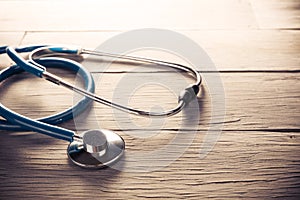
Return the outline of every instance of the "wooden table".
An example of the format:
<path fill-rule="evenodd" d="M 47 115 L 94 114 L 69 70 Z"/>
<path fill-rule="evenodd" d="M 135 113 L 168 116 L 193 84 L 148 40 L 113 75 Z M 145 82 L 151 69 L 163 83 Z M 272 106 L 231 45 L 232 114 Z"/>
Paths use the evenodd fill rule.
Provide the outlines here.
<path fill-rule="evenodd" d="M 203 77 L 219 76 L 223 84 L 225 99 L 220 96 L 219 101 L 225 104 L 226 114 L 224 118 L 212 101 L 212 96 L 219 97 L 205 79 L 196 105 L 173 117 L 156 121 L 160 125 L 152 127 L 151 121 L 147 119 L 116 114 L 111 108 L 95 103 L 91 109 L 78 118 L 61 125 L 80 132 L 90 128 L 102 128 L 111 129 L 123 136 L 126 141 L 126 153 L 121 163 L 103 170 L 87 170 L 78 167 L 69 162 L 66 153 L 67 143 L 43 135 L 30 132 L 15 132 L 1 131 L 0 160 L 0 199 L 69 199 L 77 198 L 100 199 L 141 199 L 145 198 L 168 199 L 230 199 L 245 198 L 268 199 L 272 198 L 285 199 L 298 199 L 300 195 L 300 163 L 299 159 L 300 143 L 300 99 L 300 86 L 299 77 L 300 67 L 299 0 L 214 0 L 208 1 L 187 0 L 139 1 L 135 0 L 117 1 L 0 1 L 0 43 L 10 45 L 24 45 L 38 43 L 53 43 L 76 44 L 89 47 L 93 49 L 108 39 L 119 34 L 133 29 L 152 28 L 168 29 L 179 33 L 191 39 L 205 50 L 216 66 L 217 70 L 203 72 Z M 176 82 L 179 79 L 189 82 L 188 77 L 174 71 L 136 68 L 116 62 L 111 68 L 104 70 L 97 68 L 93 69 L 93 76 L 99 76 L 96 92 L 109 99 L 122 100 L 122 96 L 135 94 L 130 100 L 130 104 L 145 108 L 151 105 L 163 105 L 165 109 L 176 105 L 176 94 L 183 85 Z M 3 104 L 24 115 L 35 118 L 51 114 L 73 105 L 74 93 L 25 73 L 13 77 L 1 84 L 0 99 Z M 160 51 L 152 51 L 143 49 L 132 54 L 151 56 L 172 61 L 185 62 L 182 58 Z M 149 79 L 166 83 L 165 87 L 153 84 L 138 87 L 136 91 L 126 94 L 126 87 L 119 83 L 125 80 L 133 85 Z M 173 162 L 165 163 L 168 157 L 152 156 L 155 150 L 164 148 L 169 144 L 170 155 L 177 155 Z M 206 142 L 207 137 L 216 124 L 223 125 L 221 134 L 212 135 L 212 141 L 216 141 L 215 145 Z M 184 127 L 194 109 L 200 109 L 199 120 Z M 75 80 L 74 74 L 65 70 L 51 70 L 71 81 Z M 5 55 L 0 55 L 0 70 L 13 63 Z M 204 157 L 199 157 L 206 144 L 214 148 Z M 173 139 L 178 136 L 183 139 L 174 143 Z M 191 141 L 181 135 L 193 136 Z M 186 148 L 176 152 L 178 145 Z M 114 94 L 121 89 L 125 89 L 123 93 Z M 179 89 L 171 92 L 167 87 Z M 140 156 L 135 160 L 130 158 L 136 155 Z"/>

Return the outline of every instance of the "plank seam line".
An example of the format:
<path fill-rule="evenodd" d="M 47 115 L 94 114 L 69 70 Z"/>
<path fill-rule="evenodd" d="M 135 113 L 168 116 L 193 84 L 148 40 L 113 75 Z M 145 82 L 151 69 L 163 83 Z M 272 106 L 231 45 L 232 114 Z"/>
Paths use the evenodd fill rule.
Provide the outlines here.
<path fill-rule="evenodd" d="M 300 73 L 300 69 L 298 70 L 229 70 L 211 71 L 197 71 L 200 73 Z M 131 73 L 138 73 L 142 74 L 151 73 L 177 73 L 179 72 L 169 71 L 147 71 L 149 72 L 141 71 L 133 71 L 135 72 L 129 71 L 89 71 L 93 74 L 99 73 L 114 74 Z"/>
<path fill-rule="evenodd" d="M 270 28 L 257 27 L 253 28 L 241 28 L 237 29 L 231 28 L 192 28 L 187 29 L 181 28 L 173 29 L 171 30 L 178 31 L 191 31 L 195 32 L 212 31 L 299 31 L 300 27 L 292 27 L 274 28 Z M 26 32 L 31 33 L 56 33 L 54 32 L 61 33 L 78 33 L 87 32 L 85 33 L 92 32 L 123 32 L 128 31 L 133 29 L 135 28 L 130 28 L 132 29 L 88 29 L 82 30 L 78 29 L 66 30 L 60 29 L 54 30 L 48 29 L 50 30 L 26 30 Z M 25 30 L 19 30 L 10 29 L 6 30 L 0 30 L 0 32 L 22 32 Z"/>
<path fill-rule="evenodd" d="M 300 133 L 300 128 L 285 128 L 271 129 L 260 128 L 256 129 L 222 129 L 221 131 L 232 132 L 242 131 L 243 132 L 271 132 L 290 133 Z M 177 129 L 167 128 L 165 129 L 147 129 L 147 131 L 188 131 L 186 132 L 195 131 L 220 131 L 219 129 Z M 110 129 L 113 131 L 145 131 L 145 129 Z M 76 131 L 84 131 L 88 129 L 86 129 L 76 129 Z"/>

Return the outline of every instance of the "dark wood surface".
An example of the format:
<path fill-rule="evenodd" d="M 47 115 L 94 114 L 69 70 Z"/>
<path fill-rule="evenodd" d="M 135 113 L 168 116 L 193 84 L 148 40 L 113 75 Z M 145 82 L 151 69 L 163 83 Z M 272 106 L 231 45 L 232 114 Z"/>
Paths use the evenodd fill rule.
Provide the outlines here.
<path fill-rule="evenodd" d="M 197 109 L 192 105 L 183 112 L 164 120 L 162 125 L 149 127 L 149 119 L 125 115 L 117 115 L 111 108 L 94 103 L 89 111 L 62 126 L 80 132 L 87 129 L 100 127 L 113 130 L 123 136 L 126 142 L 126 154 L 122 161 L 111 168 L 100 170 L 88 170 L 79 168 L 68 161 L 66 153 L 67 143 L 37 133 L 0 131 L 1 138 L 0 153 L 0 199 L 69 199 L 73 198 L 104 199 L 142 199 L 146 198 L 165 199 L 252 199 L 300 199 L 300 163 L 299 159 L 300 145 L 300 99 L 300 84 L 299 79 L 300 65 L 299 0 L 262 0 L 164 1 L 125 1 L 0 1 L 0 43 L 10 45 L 23 45 L 39 43 L 57 43 L 82 45 L 93 49 L 106 40 L 125 31 L 140 28 L 164 28 L 176 31 L 192 39 L 205 50 L 218 69 L 203 73 L 204 77 L 219 75 L 223 83 L 225 96 L 226 114 L 224 118 L 213 115 L 213 108 L 216 113 L 223 111 L 215 108 L 212 99 L 216 94 L 205 81 L 196 106 L 200 108 L 199 120 L 195 121 L 191 120 L 192 126 L 185 125 L 190 110 Z M 171 92 L 157 85 L 137 90 L 130 103 L 141 108 L 149 109 L 149 105 L 163 104 L 166 109 L 176 105 L 176 94 L 185 86 L 175 81 L 180 78 L 190 81 L 184 74 L 166 70 L 144 69 L 120 63 L 116 63 L 101 75 L 102 69 L 93 69 L 93 75 L 102 77 L 97 82 L 96 92 L 109 99 L 120 100 L 127 90 L 115 97 L 115 90 L 126 86 L 118 84 L 127 77 L 138 82 L 153 77 L 166 82 L 176 90 Z M 1 83 L 0 94 L 1 103 L 24 115 L 35 118 L 55 113 L 72 105 L 74 97 L 74 93 L 24 73 Z M 171 143 L 183 127 L 186 138 L 172 144 L 186 147 L 174 161 L 165 166 L 157 167 L 176 151 L 176 148 L 157 159 L 146 155 Z M 223 125 L 221 134 L 212 135 L 218 140 L 206 157 L 200 157 L 213 126 Z M 142 51 L 137 54 L 166 60 L 184 62 L 183 60 L 163 52 Z M 70 81 L 75 81 L 74 73 L 64 70 L 50 70 Z M 13 63 L 5 55 L 0 55 L 0 70 Z M 136 160 L 132 159 L 132 155 L 142 156 Z M 133 121 L 136 127 L 130 126 Z M 194 136 L 191 142 L 189 136 Z"/>

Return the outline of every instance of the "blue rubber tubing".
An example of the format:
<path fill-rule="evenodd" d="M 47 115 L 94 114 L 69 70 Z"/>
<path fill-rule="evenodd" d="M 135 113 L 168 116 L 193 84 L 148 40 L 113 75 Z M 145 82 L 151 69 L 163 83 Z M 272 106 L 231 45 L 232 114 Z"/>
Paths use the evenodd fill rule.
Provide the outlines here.
<path fill-rule="evenodd" d="M 56 114 L 37 119 L 31 119 L 14 112 L 10 110 L 0 103 L 0 115 L 4 117 L 7 120 L 0 120 L 0 130 L 17 131 L 35 131 L 43 133 L 63 140 L 72 141 L 73 131 L 61 128 L 53 125 L 56 125 L 69 120 L 75 117 L 87 109 L 90 104 L 93 101 L 86 97 L 82 97 L 79 101 L 67 109 Z M 46 67 L 51 67 L 68 69 L 73 71 L 81 76 L 84 82 L 84 89 L 89 92 L 94 93 L 95 88 L 95 84 L 91 74 L 80 64 L 71 60 L 63 58 L 51 57 L 47 57 L 36 60 L 36 62 Z M 0 83 L 10 77 L 23 71 L 25 71 L 16 65 L 10 67 L 6 68 L 0 72 Z M 30 125 L 24 125 L 24 123 L 20 123 L 21 120 L 26 121 Z M 61 134 L 54 135 L 57 130 Z M 18 119 L 19 116 L 20 122 Z"/>

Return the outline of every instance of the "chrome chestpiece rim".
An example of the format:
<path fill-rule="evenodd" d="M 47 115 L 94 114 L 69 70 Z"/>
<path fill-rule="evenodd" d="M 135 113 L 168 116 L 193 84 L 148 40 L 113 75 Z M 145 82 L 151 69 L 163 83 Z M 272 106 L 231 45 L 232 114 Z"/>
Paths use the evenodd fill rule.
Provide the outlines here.
<path fill-rule="evenodd" d="M 71 161 L 77 165 L 86 168 L 101 168 L 112 165 L 115 162 L 121 158 L 124 153 L 125 147 L 125 143 L 123 139 L 117 134 L 108 130 L 103 129 L 99 130 L 91 130 L 84 132 L 80 135 L 80 139 L 74 139 L 74 141 L 69 144 L 67 151 L 68 151 L 68 155 Z"/>

